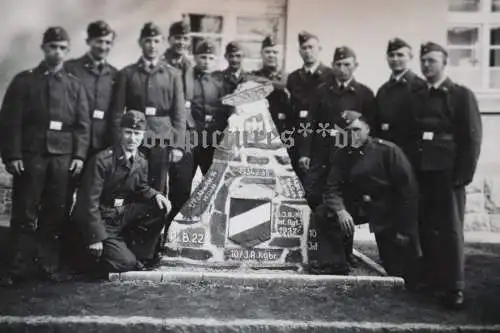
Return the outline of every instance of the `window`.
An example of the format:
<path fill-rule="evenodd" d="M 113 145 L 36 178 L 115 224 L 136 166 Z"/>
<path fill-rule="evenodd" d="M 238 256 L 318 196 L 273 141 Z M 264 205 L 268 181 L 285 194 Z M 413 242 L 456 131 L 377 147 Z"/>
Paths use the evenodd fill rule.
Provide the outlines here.
<path fill-rule="evenodd" d="M 449 68 L 450 76 L 455 80 L 464 84 L 477 91 L 500 90 L 500 0 L 448 0 L 449 20 L 449 25 L 447 33 L 447 44 L 449 51 Z"/>
<path fill-rule="evenodd" d="M 285 10 L 286 0 L 254 0 L 250 1 L 244 0 L 211 0 L 205 9 L 201 2 L 197 1 L 183 0 L 184 6 L 193 8 L 193 10 L 186 8 L 182 17 L 191 27 L 192 43 L 191 52 L 195 49 L 201 39 L 210 38 L 216 42 L 218 49 L 218 56 L 219 62 L 217 67 L 221 69 L 227 66 L 224 56 L 225 46 L 231 41 L 237 41 L 242 44 L 246 52 L 246 57 L 243 68 L 248 71 L 257 69 L 261 66 L 260 51 L 262 40 L 268 35 L 272 35 L 280 44 L 284 44 L 285 34 Z M 282 66 L 284 61 L 284 55 L 281 51 Z"/>

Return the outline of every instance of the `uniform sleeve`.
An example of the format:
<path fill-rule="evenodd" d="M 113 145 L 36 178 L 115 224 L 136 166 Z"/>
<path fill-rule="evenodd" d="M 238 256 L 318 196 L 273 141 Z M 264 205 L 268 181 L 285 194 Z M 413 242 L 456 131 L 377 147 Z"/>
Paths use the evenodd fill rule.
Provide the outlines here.
<path fill-rule="evenodd" d="M 157 191 L 152 188 L 151 187 L 148 182 L 148 170 L 147 163 L 143 163 L 145 164 L 141 167 L 139 181 L 135 190 L 138 196 L 138 199 L 142 201 L 149 201 L 153 199 L 156 195 L 161 194 L 161 193 Z"/>
<path fill-rule="evenodd" d="M 384 87 L 382 86 L 377 92 L 376 96 L 375 97 L 375 101 L 373 111 L 373 121 L 372 126 L 370 132 L 371 132 L 370 136 L 380 138 L 381 124 L 380 116 L 382 111 L 381 108 L 382 106 L 380 102 L 381 101 L 381 97 L 383 93 Z"/>
<path fill-rule="evenodd" d="M 457 131 L 455 134 L 458 146 L 457 149 L 457 159 L 455 164 L 454 177 L 455 185 L 468 185 L 473 179 L 480 153 L 482 138 L 482 126 L 480 113 L 477 101 L 472 91 L 465 88 L 463 91 L 463 95 L 459 103 L 457 118 Z"/>
<path fill-rule="evenodd" d="M 321 203 L 322 199 L 322 191 L 325 179 L 325 175 L 328 171 L 328 161 L 322 161 L 319 159 L 315 159 L 311 161 L 311 165 L 303 184 L 308 204 L 313 207 Z"/>
<path fill-rule="evenodd" d="M 121 119 L 124 113 L 126 105 L 127 83 L 127 77 L 126 73 L 122 70 L 117 73 L 115 81 L 112 90 L 112 99 L 109 112 L 110 116 L 109 124 L 110 132 L 110 136 L 111 140 L 110 145 L 114 145 L 118 143 L 120 138 L 120 125 Z"/>
<path fill-rule="evenodd" d="M 389 169 L 391 180 L 395 193 L 394 198 L 399 201 L 395 206 L 397 216 L 396 220 L 399 224 L 396 226 L 398 231 L 399 232 L 405 235 L 416 235 L 418 232 L 418 191 L 417 182 L 411 166 L 407 158 L 403 152 L 399 147 L 394 146 L 390 153 L 389 157 L 390 165 Z"/>
<path fill-rule="evenodd" d="M 23 107 L 25 98 L 24 93 L 27 89 L 25 87 L 25 81 L 19 73 L 10 83 L 5 93 L 0 113 L 0 139 L 2 158 L 4 163 L 13 160 L 18 160 L 22 159 L 22 135 Z"/>
<path fill-rule="evenodd" d="M 105 166 L 102 160 L 96 155 L 91 158 L 83 174 L 81 185 L 77 193 L 77 198 L 73 214 L 73 219 L 76 223 L 81 233 L 83 241 L 87 244 L 92 244 L 104 240 L 108 237 L 105 226 L 105 221 L 103 221 L 99 208 L 101 195 L 103 190 L 105 175 Z"/>
<path fill-rule="evenodd" d="M 375 121 L 376 105 L 376 101 L 375 96 L 372 90 L 367 87 L 366 88 L 363 98 L 363 101 L 362 108 L 361 112 L 363 115 L 367 120 L 371 128 L 375 128 Z"/>
<path fill-rule="evenodd" d="M 184 149 L 185 141 L 186 122 L 187 116 L 187 110 L 185 106 L 185 100 L 183 90 L 183 84 L 181 74 L 175 71 L 173 79 L 174 98 L 172 106 L 171 115 L 171 120 L 174 132 L 174 147 L 181 149 Z"/>
<path fill-rule="evenodd" d="M 343 197 L 341 189 L 341 185 L 343 181 L 342 177 L 341 166 L 342 163 L 341 158 L 341 154 L 339 150 L 332 156 L 331 167 L 327 179 L 323 195 L 323 201 L 325 205 L 331 211 L 336 212 L 345 209 Z"/>
<path fill-rule="evenodd" d="M 322 111 L 321 92 L 318 91 L 314 93 L 315 97 L 311 99 L 310 107 L 306 110 L 299 111 L 297 125 L 299 126 L 297 129 L 298 133 L 297 138 L 297 149 L 299 158 L 306 157 L 310 158 L 311 154 L 311 146 L 314 142 L 314 138 L 319 125 L 319 117 Z"/>
<path fill-rule="evenodd" d="M 74 146 L 73 157 L 77 159 L 84 160 L 86 159 L 87 154 L 90 142 L 90 130 L 91 122 L 89 114 L 89 109 L 86 92 L 82 84 L 79 84 L 78 100 L 77 101 L 77 122 L 74 129 L 73 133 L 74 139 Z"/>

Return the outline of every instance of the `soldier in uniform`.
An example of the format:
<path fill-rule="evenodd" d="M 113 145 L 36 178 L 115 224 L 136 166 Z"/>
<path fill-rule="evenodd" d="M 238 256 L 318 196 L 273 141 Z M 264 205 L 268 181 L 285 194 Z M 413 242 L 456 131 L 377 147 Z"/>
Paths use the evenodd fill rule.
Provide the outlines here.
<path fill-rule="evenodd" d="M 45 277 L 57 279 L 64 277 L 60 273 L 60 236 L 67 213 L 67 200 L 70 178 L 78 176 L 82 169 L 88 151 L 90 121 L 85 88 L 79 80 L 64 69 L 63 62 L 69 51 L 70 39 L 65 29 L 61 27 L 49 27 L 44 34 L 42 46 L 45 58 L 36 68 L 24 71 L 16 75 L 10 84 L 5 94 L 0 115 L 0 123 L 1 131 L 5 136 L 1 153 L 8 172 L 14 176 L 11 223 L 15 248 L 15 254 L 9 270 L 11 277 L 21 279 L 29 274 L 41 274 Z"/>
<path fill-rule="evenodd" d="M 450 80 L 445 73 L 448 55 L 444 47 L 432 42 L 421 45 L 420 58 L 421 68 L 428 84 L 412 93 L 411 100 L 413 117 L 415 121 L 413 125 L 412 146 L 407 152 L 416 172 L 420 194 L 420 227 L 424 265 L 426 273 L 426 284 L 434 290 L 444 292 L 442 300 L 445 306 L 455 309 L 461 308 L 464 303 L 464 275 L 463 230 L 465 199 L 465 186 L 472 181 L 480 152 L 482 137 L 482 126 L 477 101 L 471 90 Z"/>
<path fill-rule="evenodd" d="M 418 191 L 416 181 L 410 164 L 404 153 L 395 144 L 369 136 L 370 129 L 367 121 L 361 113 L 354 111 L 344 111 L 343 116 L 349 137 L 349 145 L 335 150 L 331 150 L 330 161 L 330 168 L 324 193 L 324 203 L 317 208 L 319 233 L 327 236 L 330 240 L 331 250 L 326 246 L 320 247 L 321 251 L 336 251 L 334 265 L 328 262 L 324 263 L 323 269 L 342 268 L 347 269 L 342 243 L 342 236 L 353 234 L 355 224 L 369 223 L 370 229 L 375 235 L 380 257 L 384 267 L 390 276 L 404 276 L 408 285 L 415 284 L 415 275 L 412 270 L 421 253 L 418 235 Z"/>
<path fill-rule="evenodd" d="M 72 217 L 77 226 L 87 251 L 91 255 L 99 259 L 99 267 L 92 267 L 102 273 L 119 272 L 144 269 L 144 263 L 153 258 L 162 227 L 162 215 L 168 212 L 170 204 L 162 194 L 149 186 L 147 175 L 148 169 L 147 162 L 138 151 L 146 129 L 146 119 L 144 113 L 137 111 L 130 110 L 121 118 L 121 136 L 120 143 L 111 148 L 101 151 L 91 158 L 83 175 L 82 186 L 78 192 L 76 204 Z"/>
<path fill-rule="evenodd" d="M 176 190 L 169 192 L 169 198 L 172 204 L 172 209 L 170 213 L 169 222 L 175 217 L 189 197 L 191 193 L 192 183 L 192 168 L 193 158 L 191 148 L 194 133 L 196 128 L 194 120 L 191 114 L 191 105 L 193 97 L 194 83 L 193 66 L 187 56 L 191 45 L 190 26 L 182 21 L 172 23 L 170 27 L 168 41 L 170 46 L 166 51 L 164 55 L 165 60 L 171 66 L 182 72 L 183 89 L 185 98 L 186 116 L 186 142 L 189 143 L 185 148 L 183 157 L 176 163 L 171 163 L 170 169 L 169 188 Z"/>
<path fill-rule="evenodd" d="M 227 43 L 224 56 L 228 63 L 228 67 L 224 70 L 213 73 L 221 76 L 225 87 L 225 91 L 229 94 L 233 93 L 237 89 L 238 85 L 246 81 L 248 77 L 248 73 L 245 72 L 242 67 L 245 55 L 245 51 L 240 43 L 236 41 Z"/>
<path fill-rule="evenodd" d="M 197 144 L 194 148 L 194 155 L 192 173 L 193 178 L 196 170 L 199 166 L 204 176 L 207 173 L 212 163 L 215 150 L 215 146 L 222 138 L 223 131 L 227 127 L 231 109 L 223 105 L 221 100 L 227 93 L 224 87 L 224 82 L 221 80 L 220 75 L 214 74 L 213 69 L 215 64 L 216 50 L 215 44 L 210 40 L 203 40 L 198 45 L 195 51 L 194 84 L 193 100 L 191 106 L 191 113 L 196 123 L 197 135 Z"/>
<path fill-rule="evenodd" d="M 142 49 L 142 56 L 137 62 L 127 66 L 120 71 L 117 77 L 112 105 L 114 122 L 117 128 L 124 110 L 138 110 L 145 113 L 147 121 L 147 127 L 143 149 L 148 160 L 149 168 L 148 177 L 153 188 L 162 192 L 166 193 L 169 162 L 177 163 L 182 157 L 185 141 L 186 113 L 182 79 L 180 72 L 160 59 L 164 37 L 159 27 L 153 23 L 149 22 L 143 26 L 140 34 L 139 43 Z"/>
<path fill-rule="evenodd" d="M 282 140 L 284 135 L 290 135 L 284 132 L 290 130 L 289 122 L 292 118 L 290 114 L 290 101 L 289 94 L 286 90 L 287 75 L 279 69 L 279 62 L 278 58 L 279 50 L 275 38 L 271 36 L 267 36 L 262 42 L 261 47 L 261 54 L 263 66 L 262 68 L 252 73 L 252 75 L 273 82 L 274 90 L 267 97 L 269 104 L 269 111 L 280 135 L 282 135 Z"/>
<path fill-rule="evenodd" d="M 320 62 L 319 55 L 321 48 L 320 42 L 318 37 L 308 32 L 304 31 L 298 34 L 299 52 L 304 63 L 303 67 L 294 71 L 288 77 L 286 89 L 290 92 L 291 108 L 291 114 L 290 125 L 295 128 L 294 135 L 294 140 L 297 144 L 297 140 L 301 135 L 308 134 L 302 130 L 309 123 L 313 121 L 311 110 L 311 105 L 316 95 L 317 89 L 321 86 L 332 80 L 333 70 Z M 293 167 L 301 180 L 304 180 L 306 172 L 309 168 L 310 159 L 303 154 L 299 161 L 300 153 L 297 146 L 293 146 L 289 151 Z"/>
<path fill-rule="evenodd" d="M 395 143 L 407 153 L 410 143 L 410 136 L 412 120 L 410 101 L 410 95 L 412 90 L 417 90 L 421 88 L 425 85 L 425 81 L 416 75 L 409 67 L 410 62 L 413 57 L 411 46 L 405 41 L 399 38 L 394 38 L 388 42 L 387 51 L 387 58 L 388 64 L 392 72 L 390 79 L 381 86 L 376 95 L 377 106 L 375 110 L 373 132 L 375 136 Z"/>
<path fill-rule="evenodd" d="M 111 144 L 115 133 L 119 129 L 113 128 L 113 123 L 108 113 L 111 104 L 113 84 L 118 70 L 107 62 L 107 58 L 113 46 L 116 35 L 115 31 L 105 21 L 96 21 L 89 24 L 87 28 L 87 39 L 86 41 L 89 46 L 89 51 L 84 55 L 79 58 L 70 60 L 65 63 L 66 70 L 79 78 L 84 86 L 87 93 L 91 122 L 92 122 L 89 147 L 89 156 L 90 156 L 107 147 Z"/>

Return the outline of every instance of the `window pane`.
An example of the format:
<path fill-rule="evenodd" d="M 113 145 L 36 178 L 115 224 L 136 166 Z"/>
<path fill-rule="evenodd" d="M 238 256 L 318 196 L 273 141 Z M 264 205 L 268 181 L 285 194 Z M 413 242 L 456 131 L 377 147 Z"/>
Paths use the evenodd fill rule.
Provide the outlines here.
<path fill-rule="evenodd" d="M 493 45 L 500 45 L 500 27 L 495 27 L 497 28 L 492 28 L 490 31 L 490 44 Z"/>
<path fill-rule="evenodd" d="M 450 66 L 455 67 L 465 68 L 478 67 L 479 65 L 479 56 L 475 50 L 471 49 L 452 49 L 448 51 L 449 55 L 449 62 Z"/>
<path fill-rule="evenodd" d="M 198 36 L 193 36 L 192 39 L 191 47 L 191 51 L 194 53 L 195 50 L 199 43 L 206 38 L 205 38 Z M 211 38 L 211 41 L 214 42 L 217 48 L 216 52 L 218 56 L 219 55 L 221 54 L 222 46 L 222 40 L 221 38 L 217 38 L 215 39 Z"/>
<path fill-rule="evenodd" d="M 241 41 L 240 39 L 239 43 L 240 42 L 244 49 L 246 53 L 246 58 L 260 59 L 260 57 L 261 41 Z"/>
<path fill-rule="evenodd" d="M 482 73 L 480 69 L 467 69 L 453 68 L 449 68 L 448 72 L 451 79 L 472 89 L 482 89 Z"/>
<path fill-rule="evenodd" d="M 476 12 L 480 10 L 480 0 L 448 0 L 448 10 L 454 12 Z"/>
<path fill-rule="evenodd" d="M 489 87 L 492 89 L 500 89 L 500 70 L 495 69 L 491 69 L 493 70 L 490 70 L 490 82 Z"/>
<path fill-rule="evenodd" d="M 475 27 L 453 27 L 448 29 L 447 37 L 448 45 L 467 45 L 471 46 L 478 43 L 479 33 L 479 28 Z"/>
<path fill-rule="evenodd" d="M 491 49 L 490 51 L 489 66 L 492 67 L 500 67 L 500 49 Z"/>
<path fill-rule="evenodd" d="M 189 22 L 192 32 L 205 33 L 222 33 L 223 27 L 223 16 L 218 16 L 199 14 L 188 14 Z"/>
<path fill-rule="evenodd" d="M 285 30 L 280 28 L 280 19 L 277 17 L 237 17 L 237 35 L 252 35 L 263 39 L 266 35 L 271 35 L 276 38 L 280 41 L 281 37 L 281 32 Z"/>
<path fill-rule="evenodd" d="M 492 0 L 492 9 L 491 7 L 492 12 L 500 12 L 500 0 Z"/>

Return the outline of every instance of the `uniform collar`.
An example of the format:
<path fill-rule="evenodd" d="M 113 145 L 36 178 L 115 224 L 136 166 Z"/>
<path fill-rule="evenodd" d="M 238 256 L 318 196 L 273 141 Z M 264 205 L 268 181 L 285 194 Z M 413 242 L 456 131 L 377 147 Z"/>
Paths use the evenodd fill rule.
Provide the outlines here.
<path fill-rule="evenodd" d="M 359 155 L 363 156 L 367 154 L 371 149 L 373 145 L 373 141 L 372 137 L 368 137 L 367 141 L 361 146 L 359 147 L 355 147 L 349 146 L 348 151 L 349 154 L 352 154 L 359 153 Z"/>
<path fill-rule="evenodd" d="M 148 69 L 152 67 L 150 66 L 153 65 L 153 68 L 157 66 L 159 62 L 159 59 L 149 60 L 145 59 L 147 58 L 141 57 L 140 60 L 144 67 Z"/>
<path fill-rule="evenodd" d="M 405 78 L 407 73 L 411 72 L 410 71 L 409 69 L 405 69 L 405 70 L 397 75 L 394 75 L 394 72 L 389 79 L 395 82 L 405 82 L 406 80 Z"/>
<path fill-rule="evenodd" d="M 91 54 L 90 52 L 87 52 L 85 56 L 88 60 L 88 63 L 92 65 L 93 67 L 97 67 L 97 66 L 101 65 L 105 66 L 107 64 L 107 60 L 105 59 L 100 60 L 96 60 Z"/>
<path fill-rule="evenodd" d="M 64 72 L 64 67 L 61 63 L 61 66 L 55 70 L 54 69 L 50 69 L 45 60 L 44 60 L 40 62 L 41 63 L 37 66 L 36 70 L 42 74 L 43 75 L 52 75 L 58 78 L 62 77 L 65 71 Z"/>
<path fill-rule="evenodd" d="M 443 86 L 446 81 L 447 83 L 448 77 L 446 76 L 445 75 L 442 79 L 432 84 L 428 82 L 427 81 L 427 85 L 429 89 L 433 88 L 437 90 L 438 90 Z"/>
<path fill-rule="evenodd" d="M 315 74 L 318 70 L 321 64 L 321 62 L 317 61 L 316 63 L 311 66 L 308 66 L 304 64 L 303 69 L 306 74 Z"/>
<path fill-rule="evenodd" d="M 339 89 L 342 85 L 345 88 L 347 88 L 351 86 L 351 85 L 354 81 L 354 77 L 351 77 L 350 79 L 344 82 L 340 82 L 339 80 L 336 80 L 338 88 L 339 86 Z"/>
<path fill-rule="evenodd" d="M 278 76 L 281 74 L 278 68 L 264 67 L 262 67 L 260 71 L 262 74 L 262 75 L 267 77 L 270 78 Z"/>
<path fill-rule="evenodd" d="M 164 57 L 166 61 L 170 64 L 175 67 L 183 67 L 189 64 L 191 64 L 185 55 L 178 55 L 172 48 L 168 48 L 165 52 Z"/>
<path fill-rule="evenodd" d="M 117 154 L 117 160 L 119 164 L 129 168 L 129 169 L 133 169 L 135 168 L 137 164 L 138 156 L 137 152 L 134 154 L 129 153 L 125 151 L 123 147 L 120 145 L 116 148 Z M 130 162 L 130 158 L 132 158 L 132 163 Z"/>

